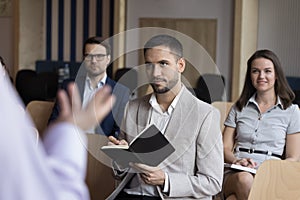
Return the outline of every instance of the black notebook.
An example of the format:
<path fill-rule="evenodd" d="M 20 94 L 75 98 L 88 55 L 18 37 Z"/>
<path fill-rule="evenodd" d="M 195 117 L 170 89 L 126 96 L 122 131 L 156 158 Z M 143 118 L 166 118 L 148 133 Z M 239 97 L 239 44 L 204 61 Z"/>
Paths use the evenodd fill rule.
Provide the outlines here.
<path fill-rule="evenodd" d="M 140 134 L 133 139 L 129 146 L 121 145 L 112 145 L 104 146 L 100 149 L 112 159 L 118 163 L 124 166 L 128 166 L 129 162 L 145 164 L 151 166 L 156 166 L 159 164 L 171 154 L 176 150 L 172 145 L 156 126 L 152 124 L 144 129 Z"/>

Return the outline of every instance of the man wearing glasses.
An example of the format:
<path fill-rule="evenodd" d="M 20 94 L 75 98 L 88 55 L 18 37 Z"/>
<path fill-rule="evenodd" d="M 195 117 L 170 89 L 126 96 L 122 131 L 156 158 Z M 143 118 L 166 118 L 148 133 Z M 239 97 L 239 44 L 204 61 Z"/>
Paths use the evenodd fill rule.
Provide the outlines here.
<path fill-rule="evenodd" d="M 103 85 L 108 85 L 112 88 L 112 92 L 116 97 L 116 102 L 112 110 L 106 117 L 101 124 L 95 127 L 91 127 L 86 133 L 90 133 L 103 134 L 107 136 L 116 136 L 119 132 L 119 126 L 121 122 L 123 115 L 125 106 L 129 98 L 130 93 L 129 89 L 122 85 L 109 78 L 106 71 L 109 64 L 111 60 L 111 48 L 109 43 L 99 37 L 91 37 L 86 40 L 84 44 L 83 53 L 83 58 L 84 58 L 82 66 L 78 72 L 77 76 L 75 81 L 78 86 L 80 94 L 82 99 L 82 103 L 83 107 L 84 107 L 99 89 L 103 87 Z M 49 121 L 50 122 L 57 118 L 60 111 L 59 105 L 56 103 L 54 107 L 51 115 Z M 62 87 L 66 90 L 68 83 L 75 80 L 70 79 L 63 82 Z"/>

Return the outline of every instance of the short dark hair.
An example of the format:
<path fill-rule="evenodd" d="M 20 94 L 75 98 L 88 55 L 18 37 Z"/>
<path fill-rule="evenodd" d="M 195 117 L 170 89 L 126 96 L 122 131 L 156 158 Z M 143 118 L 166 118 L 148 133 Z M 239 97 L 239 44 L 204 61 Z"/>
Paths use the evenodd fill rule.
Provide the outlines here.
<path fill-rule="evenodd" d="M 259 50 L 257 51 L 248 59 L 247 64 L 247 70 L 244 84 L 243 89 L 241 95 L 237 101 L 236 104 L 237 107 L 240 111 L 245 106 L 249 99 L 256 91 L 256 90 L 252 84 L 251 77 L 251 66 L 253 61 L 258 58 L 264 58 L 269 60 L 273 62 L 275 73 L 276 78 L 275 85 L 275 94 L 279 96 L 284 108 L 285 109 L 291 105 L 295 97 L 295 95 L 290 87 L 288 83 L 280 62 L 278 57 L 277 57 L 275 53 L 267 49 L 262 49 L 264 50 Z"/>
<path fill-rule="evenodd" d="M 171 50 L 174 55 L 180 58 L 183 57 L 183 49 L 182 45 L 176 38 L 169 35 L 161 34 L 162 35 L 157 35 L 149 39 L 144 46 L 144 56 L 146 52 L 149 49 L 159 46 L 163 46 L 167 47 Z"/>
<path fill-rule="evenodd" d="M 83 50 L 83 55 L 85 55 L 85 49 L 87 44 L 98 44 L 104 46 L 106 50 L 106 54 L 109 55 L 111 55 L 111 47 L 108 41 L 103 39 L 103 38 L 95 36 L 93 37 L 91 37 L 87 39 L 84 43 Z"/>

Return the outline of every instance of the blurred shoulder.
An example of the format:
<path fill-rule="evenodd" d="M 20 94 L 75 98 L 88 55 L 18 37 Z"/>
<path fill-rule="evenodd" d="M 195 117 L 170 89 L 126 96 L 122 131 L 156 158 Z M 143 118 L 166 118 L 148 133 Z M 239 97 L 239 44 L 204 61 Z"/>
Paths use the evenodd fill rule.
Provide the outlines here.
<path fill-rule="evenodd" d="M 115 81 L 108 77 L 107 76 L 106 84 L 111 86 L 112 90 L 113 93 L 119 95 L 126 95 L 124 94 L 129 95 L 130 93 L 130 92 L 129 88 L 120 83 Z"/>

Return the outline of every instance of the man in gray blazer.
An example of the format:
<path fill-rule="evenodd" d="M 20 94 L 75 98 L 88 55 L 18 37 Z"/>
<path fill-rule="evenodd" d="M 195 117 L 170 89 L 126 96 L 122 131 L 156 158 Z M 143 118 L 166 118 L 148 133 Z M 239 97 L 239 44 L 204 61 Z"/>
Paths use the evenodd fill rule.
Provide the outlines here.
<path fill-rule="evenodd" d="M 218 111 L 210 105 L 194 97 L 181 82 L 181 74 L 185 68 L 185 62 L 181 43 L 173 37 L 168 35 L 158 35 L 151 38 L 144 46 L 145 67 L 149 80 L 154 92 L 141 98 L 130 101 L 127 106 L 122 124 L 120 138 L 109 137 L 111 144 L 127 144 L 149 124 L 155 124 L 176 149 L 169 157 L 156 167 L 149 166 L 141 163 L 132 163 L 130 169 L 125 169 L 114 162 L 115 173 L 123 179 L 117 188 L 107 199 L 210 199 L 221 190 L 223 175 L 223 152 L 222 137 L 219 126 L 220 116 Z"/>

